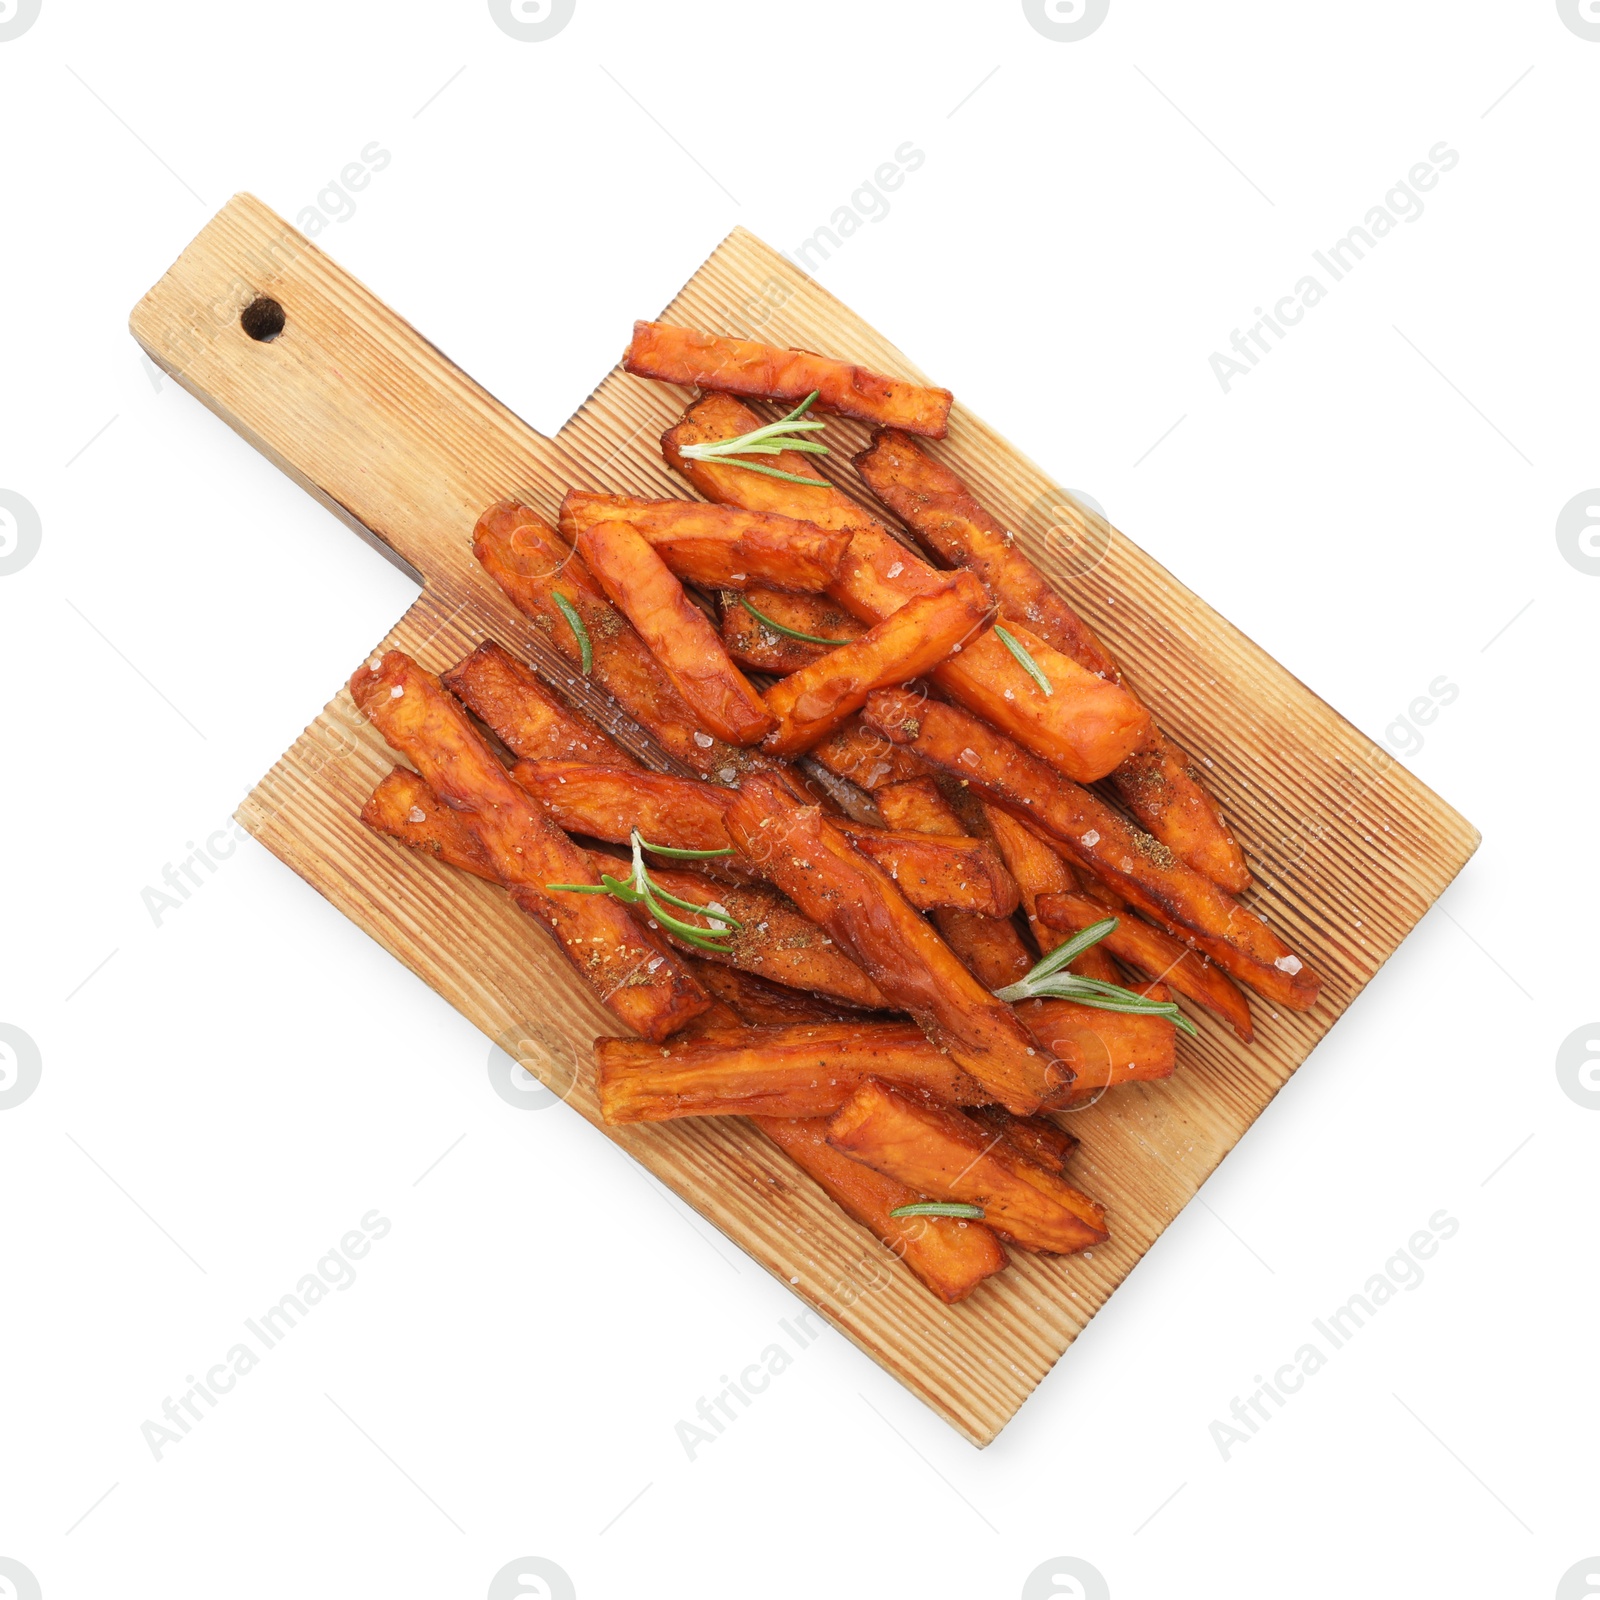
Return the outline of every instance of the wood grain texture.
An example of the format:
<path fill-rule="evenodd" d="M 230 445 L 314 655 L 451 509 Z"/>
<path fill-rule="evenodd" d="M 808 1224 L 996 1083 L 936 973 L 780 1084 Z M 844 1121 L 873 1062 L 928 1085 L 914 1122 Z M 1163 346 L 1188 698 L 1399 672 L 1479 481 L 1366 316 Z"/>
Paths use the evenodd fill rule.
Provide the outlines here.
<path fill-rule="evenodd" d="M 958 402 L 947 439 L 931 447 L 1007 525 L 1112 649 L 1165 727 L 1202 763 L 1259 879 L 1248 900 L 1326 977 L 1323 1002 L 1309 1015 L 1278 1014 L 1258 1002 L 1258 1042 L 1245 1048 L 1208 1019 L 1169 1082 L 1123 1087 L 1069 1119 L 1082 1142 L 1072 1180 L 1107 1204 L 1113 1239 L 1087 1255 L 1061 1259 L 1025 1256 L 958 1307 L 942 1306 L 746 1123 L 711 1119 L 604 1130 L 976 1444 L 989 1442 L 1472 854 L 1479 837 L 1469 824 L 1115 529 L 1075 505 L 1041 472 Z M 613 371 L 553 441 L 537 435 L 267 207 L 242 194 L 220 212 L 133 312 L 132 330 L 152 358 L 319 499 L 417 574 L 425 592 L 386 640 L 437 672 L 489 636 L 549 667 L 574 700 L 613 727 L 617 718 L 512 609 L 471 558 L 470 533 L 486 504 L 515 496 L 552 518 L 566 488 L 682 497 L 656 443 L 690 396 Z M 393 759 L 341 691 L 243 803 L 238 818 L 291 868 L 594 1122 L 590 1041 L 615 1029 L 543 932 L 495 889 L 373 836 L 358 821 L 359 806 Z M 825 352 L 907 380 L 928 381 L 895 348 L 772 249 L 738 229 L 711 255 L 661 320 Z M 829 471 L 850 494 L 869 499 L 847 463 L 867 431 L 831 418 Z M 288 321 L 276 341 L 256 343 L 241 330 L 240 311 L 260 294 L 280 301 Z M 653 766 L 669 766 L 645 735 L 623 727 L 623 740 Z M 617 320 L 619 354 L 634 316 L 655 308 L 624 307 Z"/>

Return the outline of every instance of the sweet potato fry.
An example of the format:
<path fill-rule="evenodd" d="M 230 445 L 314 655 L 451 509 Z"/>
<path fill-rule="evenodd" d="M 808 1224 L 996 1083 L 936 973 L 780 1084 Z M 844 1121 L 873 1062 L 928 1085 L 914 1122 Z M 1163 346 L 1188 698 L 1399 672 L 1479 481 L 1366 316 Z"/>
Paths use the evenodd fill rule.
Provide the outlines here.
<path fill-rule="evenodd" d="M 689 963 L 698 981 L 707 992 L 731 1008 L 743 1022 L 760 1025 L 781 1025 L 794 1023 L 859 1020 L 859 1014 L 851 1007 L 838 1003 L 826 1003 L 815 993 L 803 993 L 731 966 L 709 961 L 697 960 Z"/>
<path fill-rule="evenodd" d="M 1064 1173 L 1068 1161 L 1080 1142 L 1077 1137 L 1045 1117 L 1017 1118 L 997 1105 L 966 1108 L 965 1114 L 1005 1138 L 1025 1156 L 1058 1175 Z"/>
<path fill-rule="evenodd" d="M 948 945 L 985 988 L 993 992 L 1022 978 L 1035 964 L 1008 913 L 989 915 L 946 907 L 934 913 L 935 924 Z M 892 829 L 953 837 L 968 834 L 964 823 L 931 778 L 909 778 L 877 787 L 872 794 L 882 816 Z"/>
<path fill-rule="evenodd" d="M 693 1039 L 724 1038 L 743 1032 L 745 1025 L 739 1014 L 721 1000 L 713 997 L 708 1010 L 692 1020 L 673 1035 L 674 1041 L 685 1042 Z"/>
<path fill-rule="evenodd" d="M 894 1217 L 894 1209 L 926 1198 L 891 1178 L 835 1150 L 827 1141 L 827 1118 L 793 1119 L 755 1116 L 756 1126 L 827 1193 L 845 1212 L 867 1228 L 895 1254 L 927 1288 L 950 1305 L 964 1300 L 984 1279 L 1004 1269 L 1009 1259 L 994 1233 L 982 1223 L 960 1218 L 929 1216 Z"/>
<path fill-rule="evenodd" d="M 810 755 L 830 772 L 853 783 L 870 794 L 875 794 L 883 786 L 926 776 L 933 770 L 912 752 L 894 744 L 876 729 L 865 726 L 858 713 L 811 750 Z M 937 831 L 930 829 L 915 829 L 911 831 Z"/>
<path fill-rule="evenodd" d="M 530 508 L 507 501 L 485 511 L 475 530 L 474 553 L 511 601 L 579 671 L 582 660 L 581 643 L 555 599 L 558 595 L 576 610 L 592 644 L 591 679 L 613 697 L 622 711 L 650 733 L 665 751 L 699 774 L 721 783 L 734 783 L 746 771 L 782 772 L 779 764 L 757 751 L 744 749 L 703 732 L 697 717 L 678 693 L 625 617 L 611 605 L 591 574 L 557 533 Z"/>
<path fill-rule="evenodd" d="M 894 1006 L 908 1011 L 933 1041 L 990 1090 L 990 1096 L 1020 1115 L 1030 1114 L 1070 1082 L 1064 1073 L 1048 1074 L 1041 1054 L 1013 1012 L 979 984 L 879 867 L 860 854 L 818 808 L 799 806 L 767 778 L 748 779 L 725 817 L 730 836 L 749 862 L 851 953 Z"/>
<path fill-rule="evenodd" d="M 857 849 L 884 868 L 910 902 L 919 909 L 954 908 L 992 918 L 1009 917 L 1018 905 L 1017 886 L 988 842 L 964 836 L 950 836 L 877 829 L 835 818 L 835 824 Z"/>
<path fill-rule="evenodd" d="M 996 805 L 987 808 L 995 841 L 1019 889 L 1019 895 L 1035 940 L 1042 954 L 1047 954 L 1070 936 L 1038 922 L 1037 899 L 1041 893 L 1069 892 L 1076 889 L 1077 883 L 1072 871 L 1055 851 L 1026 827 Z"/>
<path fill-rule="evenodd" d="M 734 745 L 754 745 L 776 724 L 757 692 L 729 658 L 714 628 L 646 540 L 625 522 L 600 522 L 581 532 L 576 547 L 614 605 L 625 614 L 678 692 L 710 732 Z"/>
<path fill-rule="evenodd" d="M 1129 825 L 1111 808 L 975 718 L 956 708 L 887 689 L 870 697 L 864 719 L 944 771 L 966 778 L 980 796 L 1041 828 L 1136 907 L 1271 1000 L 1299 1011 L 1315 1005 L 1321 981 L 1259 918 L 1152 838 Z"/>
<path fill-rule="evenodd" d="M 440 676 L 443 683 L 517 756 L 528 760 L 559 759 L 637 770 L 638 764 L 631 755 L 588 718 L 565 704 L 539 679 L 536 673 L 499 644 L 489 640 Z"/>
<path fill-rule="evenodd" d="M 563 499 L 559 526 L 563 537 L 574 544 L 585 530 L 607 520 L 623 521 L 645 539 L 678 578 L 709 588 L 726 587 L 738 590 L 762 587 L 801 594 L 818 594 L 838 577 L 842 558 L 851 536 L 848 531 L 824 529 L 786 516 L 692 501 L 643 499 L 627 496 L 594 494 L 573 490 Z"/>
<path fill-rule="evenodd" d="M 904 433 L 881 429 L 855 463 L 874 494 L 902 519 L 923 544 L 945 563 L 977 573 L 1006 616 L 1025 623 L 1049 644 L 1097 674 L 1121 682 L 1116 661 L 1041 572 L 1015 544 L 1011 534 L 977 502 L 957 476 Z M 1181 858 L 1232 894 L 1242 893 L 1251 881 L 1244 858 L 1216 803 L 1182 749 L 1158 732 L 1147 749 L 1134 752 L 1117 768 L 1112 780 L 1139 821 Z"/>
<path fill-rule="evenodd" d="M 928 550 L 947 566 L 965 568 L 977 574 L 1008 616 L 1027 623 L 1045 641 L 1099 675 L 1120 682 L 1118 664 L 1047 579 L 1015 545 L 1011 533 L 976 501 L 959 478 L 903 432 L 882 428 L 873 434 L 869 448 L 853 459 L 872 493 L 898 516 Z"/>
<path fill-rule="evenodd" d="M 1059 1061 L 1076 1075 L 1069 1091 L 1057 1104 L 1068 1107 L 1084 1097 L 1125 1082 L 1154 1080 L 1171 1076 L 1176 1064 L 1176 1029 L 1163 1017 L 1105 1011 L 1058 998 L 1024 1001 L 1015 1008 L 1020 1019 L 1051 1059 Z M 1134 983 L 1130 987 L 1160 999 L 1160 993 Z"/>
<path fill-rule="evenodd" d="M 823 596 L 790 594 L 763 588 L 751 588 L 743 594 L 725 588 L 718 593 L 722 640 L 730 656 L 741 665 L 778 676 L 787 675 L 825 656 L 837 644 L 852 641 L 867 631 L 866 625 L 844 612 L 835 602 Z M 784 628 L 832 643 L 819 644 L 793 638 L 762 621 L 755 612 Z"/>
<path fill-rule="evenodd" d="M 649 842 L 674 849 L 721 850 L 731 846 L 723 818 L 736 792 L 714 785 L 655 772 L 624 773 L 580 763 L 545 761 L 515 763 L 510 775 L 528 793 L 544 803 L 553 819 L 566 831 L 621 844 L 628 843 L 635 828 Z"/>
<path fill-rule="evenodd" d="M 702 922 L 710 929 L 717 909 L 741 923 L 727 942 L 727 954 L 698 951 L 705 959 L 863 1010 L 888 1009 L 888 1002 L 872 980 L 823 930 L 807 920 L 785 898 L 762 884 L 729 886 L 713 883 L 695 873 L 651 866 L 651 878 L 667 892 L 708 908 L 702 917 L 676 907 L 674 913 L 693 925 Z M 604 869 L 623 877 L 615 865 Z"/>
<path fill-rule="evenodd" d="M 609 1123 L 656 1121 L 688 1116 L 761 1114 L 785 1117 L 825 1116 L 837 1111 L 870 1076 L 934 1095 L 951 1104 L 977 1104 L 989 1098 L 986 1091 L 929 1041 L 914 1023 L 863 1021 L 746 1028 L 739 1035 L 663 1043 L 604 1037 L 596 1041 L 597 1084 L 602 1116 Z"/>
<path fill-rule="evenodd" d="M 1048 953 L 1071 936 L 1039 921 L 1036 902 L 1043 893 L 1075 891 L 1078 881 L 1061 855 L 1050 845 L 999 807 L 985 804 L 983 809 L 998 847 L 1017 883 L 1031 932 L 1041 954 Z M 1122 985 L 1123 976 L 1104 949 L 1097 945 L 1088 949 L 1069 965 L 1074 973 L 1099 981 Z"/>
<path fill-rule="evenodd" d="M 829 1123 L 828 1140 L 832 1146 L 918 1191 L 943 1200 L 982 1205 L 985 1224 L 1006 1240 L 1028 1249 L 1065 1254 L 1091 1247 L 1108 1239 L 1103 1208 L 1051 1171 L 1023 1155 L 1008 1139 L 977 1124 L 959 1112 L 906 1096 L 886 1083 L 873 1080 L 859 1088 Z"/>
<path fill-rule="evenodd" d="M 936 438 L 944 438 L 952 397 L 950 391 L 894 379 L 842 361 L 792 349 L 784 349 L 749 340 L 711 336 L 692 330 L 638 320 L 622 365 L 628 373 L 670 383 L 780 401 L 799 402 L 815 391 L 819 409 Z"/>
<path fill-rule="evenodd" d="M 947 907 L 932 912 L 935 924 L 947 945 L 984 988 L 992 992 L 1020 980 L 1036 964 L 1010 917 L 995 916 Z"/>
<path fill-rule="evenodd" d="M 968 573 L 959 573 L 945 586 L 911 599 L 856 640 L 831 651 L 769 688 L 763 699 L 779 725 L 763 739 L 763 748 L 774 755 L 792 755 L 813 747 L 862 706 L 871 690 L 903 684 L 928 672 L 953 653 L 973 645 L 993 614 L 982 585 Z"/>
<path fill-rule="evenodd" d="M 1242 851 L 1213 796 L 1208 791 L 1187 754 L 1169 737 L 1159 731 L 1149 747 L 1131 754 L 1111 776 L 1118 793 L 1138 821 L 1182 859 L 1227 892 L 1238 896 L 1250 887 L 1252 879 Z"/>
<path fill-rule="evenodd" d="M 1086 782 L 1103 777 L 1149 740 L 1153 728 L 1147 711 L 1126 687 L 1101 677 L 1054 649 L 1018 621 L 1007 629 L 1051 687 L 1047 695 L 993 630 L 938 666 L 931 675 L 940 688 L 1073 778 Z M 754 414 L 727 395 L 714 395 L 694 404 L 682 422 L 662 436 L 665 457 L 709 499 L 810 518 L 821 525 L 855 528 L 838 580 L 828 591 L 847 611 L 873 625 L 911 599 L 948 581 L 840 491 L 818 478 L 818 488 L 776 480 L 724 464 L 688 460 L 682 454 L 683 445 L 734 436 L 757 424 Z M 770 459 L 780 470 L 814 478 L 805 456 L 789 452 Z"/>
<path fill-rule="evenodd" d="M 597 884 L 598 878 L 585 857 L 510 778 L 470 724 L 463 709 L 432 676 L 399 651 L 390 651 L 375 664 L 364 665 L 350 680 L 351 696 L 390 745 L 410 758 L 434 793 L 464 816 L 518 907 L 543 922 L 599 998 L 627 1025 L 655 1040 L 668 1035 L 708 1008 L 709 999 L 664 943 L 631 917 L 627 909 L 607 896 L 549 891 L 549 883 Z"/>
<path fill-rule="evenodd" d="M 1130 914 L 1120 917 L 1118 926 L 1101 944 L 1122 962 L 1170 985 L 1174 990 L 1219 1015 L 1245 1043 L 1254 1039 L 1251 1015 L 1246 997 L 1219 967 L 1166 933 Z M 1045 892 L 1037 897 L 1036 916 L 1062 939 L 1106 917 L 1106 907 L 1079 892 Z"/>
<path fill-rule="evenodd" d="M 1035 964 L 1010 918 L 1010 911 L 990 914 L 947 908 L 934 912 L 934 920 L 947 944 L 987 990 L 995 991 L 1021 979 Z M 953 837 L 967 834 L 963 822 L 930 778 L 913 778 L 883 785 L 872 794 L 886 822 L 892 829 Z"/>
<path fill-rule="evenodd" d="M 898 829 L 953 836 L 967 834 L 959 816 L 931 777 L 918 776 L 886 783 L 874 791 L 873 798 L 888 825 Z"/>
<path fill-rule="evenodd" d="M 418 772 L 397 766 L 380 782 L 363 806 L 360 816 L 364 825 L 457 868 L 496 884 L 501 881 L 486 849 L 463 815 L 442 804 Z"/>
<path fill-rule="evenodd" d="M 770 512 L 808 521 L 820 527 L 850 531 L 875 530 L 889 537 L 889 528 L 864 507 L 815 472 L 804 455 L 790 450 L 761 460 L 784 472 L 815 479 L 815 487 L 773 478 L 725 461 L 696 460 L 682 455 L 683 446 L 733 438 L 760 426 L 763 420 L 731 394 L 715 393 L 702 397 L 687 409 L 684 419 L 665 432 L 660 443 L 667 463 L 710 502 Z"/>
<path fill-rule="evenodd" d="M 1095 676 L 1012 619 L 1004 627 L 1052 687 L 1047 696 L 992 629 L 957 657 L 946 660 L 929 675 L 947 694 L 1077 781 L 1090 782 L 1114 770 L 1129 753 L 1147 741 L 1151 730 L 1150 715 L 1125 687 Z"/>

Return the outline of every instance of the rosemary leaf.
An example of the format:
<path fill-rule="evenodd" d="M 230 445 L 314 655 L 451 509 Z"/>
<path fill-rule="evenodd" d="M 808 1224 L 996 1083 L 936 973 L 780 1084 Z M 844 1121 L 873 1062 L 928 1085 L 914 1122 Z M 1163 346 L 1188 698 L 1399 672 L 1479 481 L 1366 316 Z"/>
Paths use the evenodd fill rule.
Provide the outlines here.
<path fill-rule="evenodd" d="M 586 626 L 576 610 L 563 594 L 558 591 L 552 591 L 554 600 L 569 624 L 579 644 L 581 655 L 581 671 L 586 676 L 590 674 L 592 667 L 592 649 L 591 640 Z"/>
<path fill-rule="evenodd" d="M 1109 917 L 1082 930 L 1044 956 L 1023 981 L 1032 982 L 1051 976 L 1076 959 L 1115 930 L 1118 925 L 1117 917 Z"/>
<path fill-rule="evenodd" d="M 1053 695 L 1053 689 L 1049 681 L 1029 652 L 1012 633 L 1002 626 L 996 625 L 994 631 L 1010 653 L 1031 677 L 1047 697 Z"/>
<path fill-rule="evenodd" d="M 768 617 L 754 606 L 744 595 L 740 593 L 739 600 L 741 605 L 754 616 L 764 626 L 778 634 L 801 641 L 825 646 L 836 647 L 854 641 L 844 640 L 831 640 L 807 634 L 785 626 Z"/>
<path fill-rule="evenodd" d="M 733 846 L 709 850 L 697 850 L 662 846 L 640 838 L 644 849 L 658 855 L 678 859 L 708 859 L 729 856 L 736 853 Z"/>
<path fill-rule="evenodd" d="M 981 1220 L 985 1217 L 985 1209 L 976 1205 L 952 1202 L 921 1202 L 892 1208 L 889 1215 L 895 1217 L 934 1216 Z"/>

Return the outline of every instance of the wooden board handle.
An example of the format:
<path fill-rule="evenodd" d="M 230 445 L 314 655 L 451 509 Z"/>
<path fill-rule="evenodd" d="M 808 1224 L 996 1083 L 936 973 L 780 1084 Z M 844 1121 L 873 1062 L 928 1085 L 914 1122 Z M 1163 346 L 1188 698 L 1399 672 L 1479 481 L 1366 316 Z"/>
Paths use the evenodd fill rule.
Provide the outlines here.
<path fill-rule="evenodd" d="M 566 485 L 583 477 L 554 444 L 533 430 L 447 360 L 418 332 L 257 198 L 239 193 L 213 218 L 132 312 L 131 331 L 153 361 L 425 587 L 439 585 L 441 561 L 472 564 L 468 542 L 478 514 L 495 500 L 515 495 L 552 514 Z"/>

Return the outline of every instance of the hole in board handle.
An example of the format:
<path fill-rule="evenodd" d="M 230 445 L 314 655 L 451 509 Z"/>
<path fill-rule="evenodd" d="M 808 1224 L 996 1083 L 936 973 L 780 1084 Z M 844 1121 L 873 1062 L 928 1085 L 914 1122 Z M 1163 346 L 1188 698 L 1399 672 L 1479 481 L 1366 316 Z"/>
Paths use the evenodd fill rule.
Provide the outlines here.
<path fill-rule="evenodd" d="M 280 303 L 268 297 L 258 296 L 241 313 L 240 322 L 244 332 L 252 339 L 261 342 L 271 342 L 281 334 L 286 324 L 286 314 Z"/>

